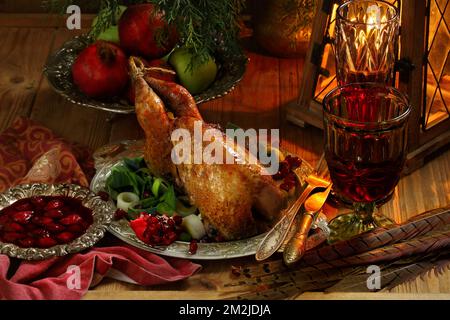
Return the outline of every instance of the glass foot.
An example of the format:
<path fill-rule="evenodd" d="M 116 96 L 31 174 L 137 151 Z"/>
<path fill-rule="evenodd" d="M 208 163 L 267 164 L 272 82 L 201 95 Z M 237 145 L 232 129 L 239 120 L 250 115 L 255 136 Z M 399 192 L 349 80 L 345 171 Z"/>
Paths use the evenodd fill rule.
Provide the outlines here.
<path fill-rule="evenodd" d="M 337 241 L 346 240 L 353 237 L 365 232 L 369 231 L 377 227 L 388 227 L 396 224 L 394 221 L 382 215 L 377 214 L 371 215 L 369 217 L 362 215 L 358 213 L 342 214 L 329 222 L 330 234 L 328 242 L 332 243 Z"/>

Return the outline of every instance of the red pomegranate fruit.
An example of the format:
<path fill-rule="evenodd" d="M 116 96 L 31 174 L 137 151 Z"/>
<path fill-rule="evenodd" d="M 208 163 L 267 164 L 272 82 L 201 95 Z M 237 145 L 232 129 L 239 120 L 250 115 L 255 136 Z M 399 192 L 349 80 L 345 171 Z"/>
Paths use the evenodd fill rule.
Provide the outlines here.
<path fill-rule="evenodd" d="M 174 46 L 178 40 L 177 34 L 174 28 L 167 25 L 163 18 L 164 14 L 156 9 L 153 4 L 140 4 L 129 6 L 122 15 L 119 21 L 119 35 L 121 47 L 130 55 L 136 55 L 151 59 L 160 58 L 169 52 Z"/>
<path fill-rule="evenodd" d="M 116 96 L 120 94 L 127 84 L 129 78 L 127 58 L 122 49 L 115 44 L 103 41 L 98 41 L 83 50 L 76 59 L 72 67 L 72 73 L 74 84 L 78 87 L 80 91 L 90 97 L 97 98 Z"/>

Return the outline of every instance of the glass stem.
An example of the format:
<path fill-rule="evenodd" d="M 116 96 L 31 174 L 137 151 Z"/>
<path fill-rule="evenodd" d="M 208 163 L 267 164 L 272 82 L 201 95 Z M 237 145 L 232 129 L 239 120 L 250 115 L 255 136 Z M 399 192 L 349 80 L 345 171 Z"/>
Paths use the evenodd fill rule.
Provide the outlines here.
<path fill-rule="evenodd" d="M 371 203 L 355 203 L 354 206 L 355 217 L 365 225 L 372 224 L 374 223 L 374 214 L 376 207 L 375 203 L 373 202 Z"/>

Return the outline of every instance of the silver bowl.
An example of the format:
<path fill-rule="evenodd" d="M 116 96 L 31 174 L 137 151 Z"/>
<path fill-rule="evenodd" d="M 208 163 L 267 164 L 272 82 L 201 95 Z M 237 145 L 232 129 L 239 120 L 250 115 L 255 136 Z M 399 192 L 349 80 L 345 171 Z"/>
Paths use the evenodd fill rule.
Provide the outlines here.
<path fill-rule="evenodd" d="M 8 243 L 0 242 L 0 254 L 5 254 L 11 257 L 28 260 L 40 260 L 58 256 L 63 256 L 72 253 L 79 252 L 92 246 L 100 240 L 104 235 L 112 219 L 115 210 L 112 201 L 104 201 L 94 193 L 88 189 L 77 185 L 69 184 L 52 184 L 54 185 L 34 183 L 21 185 L 11 188 L 0 195 L 0 210 L 8 206 L 21 199 L 37 196 L 67 196 L 77 198 L 81 200 L 83 205 L 92 210 L 93 218 L 93 222 L 83 235 L 68 243 L 54 246 L 49 248 L 22 248 L 14 244 Z"/>
<path fill-rule="evenodd" d="M 88 97 L 79 91 L 73 83 L 71 69 L 74 62 L 79 53 L 91 43 L 87 35 L 82 35 L 73 38 L 64 43 L 61 48 L 50 56 L 44 68 L 44 73 L 53 89 L 72 103 L 83 106 L 111 112 L 125 114 L 134 113 L 134 106 L 129 104 L 125 99 L 118 97 L 113 98 L 109 101 L 102 101 Z M 225 95 L 232 91 L 237 84 L 242 78 L 245 72 L 248 59 L 245 55 L 232 55 L 227 53 L 225 49 L 217 53 L 216 59 L 219 69 L 216 79 L 210 87 L 203 92 L 193 97 L 198 105 L 199 104 Z"/>

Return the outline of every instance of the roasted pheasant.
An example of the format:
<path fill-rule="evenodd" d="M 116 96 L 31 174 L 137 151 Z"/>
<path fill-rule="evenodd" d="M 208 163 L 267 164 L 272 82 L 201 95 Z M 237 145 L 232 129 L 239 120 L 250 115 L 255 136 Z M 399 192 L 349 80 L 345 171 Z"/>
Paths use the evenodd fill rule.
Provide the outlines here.
<path fill-rule="evenodd" d="M 145 74 L 145 69 L 139 59 L 131 57 L 129 62 L 136 92 L 136 100 L 135 104 L 138 121 L 145 133 L 146 142 L 144 157 L 153 175 L 171 177 L 178 187 L 187 194 L 192 204 L 198 207 L 208 234 L 211 238 L 219 240 L 234 240 L 248 237 L 256 234 L 262 221 L 266 223 L 276 221 L 283 205 L 283 195 L 270 176 L 263 174 L 264 167 L 257 163 L 248 161 L 250 156 L 247 150 L 233 144 L 228 144 L 223 133 L 216 138 L 223 151 L 223 157 L 232 156 L 235 160 L 233 164 L 204 164 L 186 163 L 174 164 L 171 155 L 172 150 L 176 143 L 171 141 L 171 133 L 176 129 L 186 129 L 194 136 L 194 127 L 200 120 L 203 132 L 216 126 L 204 122 L 198 110 L 194 99 L 186 89 L 177 84 L 156 79 Z M 192 159 L 194 147 L 206 147 L 206 142 L 191 139 Z"/>

